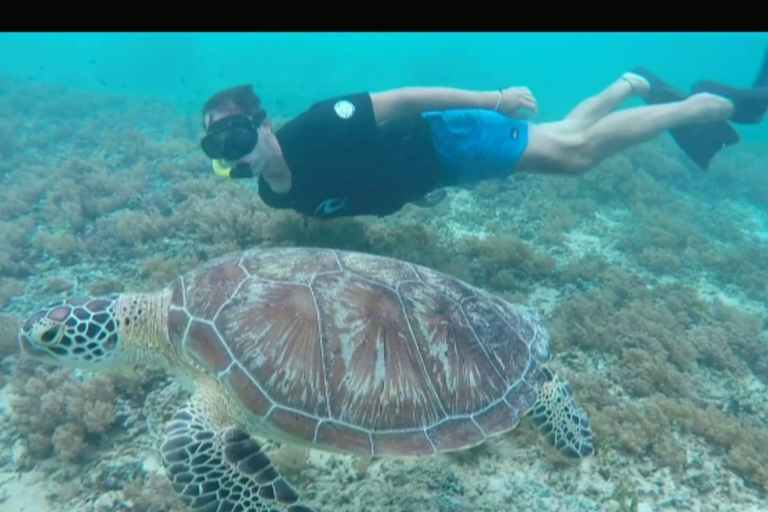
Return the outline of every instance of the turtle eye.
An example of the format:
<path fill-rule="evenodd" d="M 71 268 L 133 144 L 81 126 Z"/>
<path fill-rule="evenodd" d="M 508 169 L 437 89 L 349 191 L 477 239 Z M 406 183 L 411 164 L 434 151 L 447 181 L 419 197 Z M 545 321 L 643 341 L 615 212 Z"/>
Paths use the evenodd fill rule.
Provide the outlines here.
<path fill-rule="evenodd" d="M 58 331 L 58 327 L 55 326 L 50 328 L 41 335 L 41 341 L 46 344 L 52 343 L 56 338 Z"/>

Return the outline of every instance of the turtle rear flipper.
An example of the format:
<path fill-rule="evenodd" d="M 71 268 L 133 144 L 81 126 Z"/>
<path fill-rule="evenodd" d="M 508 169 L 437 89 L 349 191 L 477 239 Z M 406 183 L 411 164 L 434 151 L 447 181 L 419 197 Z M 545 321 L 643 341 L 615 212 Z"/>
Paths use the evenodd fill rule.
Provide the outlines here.
<path fill-rule="evenodd" d="M 542 368 L 547 380 L 543 384 L 539 393 L 538 399 L 533 408 L 529 411 L 528 415 L 545 438 L 548 444 L 565 456 L 572 459 L 579 459 L 595 454 L 593 435 L 590 423 L 586 413 L 577 403 L 567 383 L 561 379 L 549 369 Z"/>
<path fill-rule="evenodd" d="M 191 404 L 176 413 L 166 426 L 161 450 L 164 466 L 174 488 L 184 503 L 194 512 L 245 512 L 258 511 L 281 512 L 316 512 L 311 508 L 299 503 L 299 495 L 278 472 L 258 442 L 242 429 L 234 428 L 215 430 L 206 424 L 203 413 Z"/>

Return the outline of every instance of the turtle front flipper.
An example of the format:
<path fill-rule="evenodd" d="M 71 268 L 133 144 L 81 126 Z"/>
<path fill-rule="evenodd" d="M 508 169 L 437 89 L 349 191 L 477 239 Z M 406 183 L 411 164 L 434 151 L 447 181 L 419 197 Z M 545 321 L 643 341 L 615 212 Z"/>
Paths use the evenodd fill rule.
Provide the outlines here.
<path fill-rule="evenodd" d="M 186 505 L 194 512 L 316 512 L 311 508 L 299 503 L 299 495 L 278 472 L 258 442 L 242 429 L 233 427 L 216 430 L 206 422 L 204 411 L 194 406 L 194 402 L 175 414 L 166 426 L 161 451 L 164 466 L 174 488 Z"/>
<path fill-rule="evenodd" d="M 572 459 L 580 459 L 591 455 L 595 453 L 593 436 L 590 423 L 586 413 L 577 403 L 567 383 L 547 368 L 542 368 L 547 380 L 540 389 L 538 399 L 528 415 L 545 438 L 549 445 L 565 456 Z"/>

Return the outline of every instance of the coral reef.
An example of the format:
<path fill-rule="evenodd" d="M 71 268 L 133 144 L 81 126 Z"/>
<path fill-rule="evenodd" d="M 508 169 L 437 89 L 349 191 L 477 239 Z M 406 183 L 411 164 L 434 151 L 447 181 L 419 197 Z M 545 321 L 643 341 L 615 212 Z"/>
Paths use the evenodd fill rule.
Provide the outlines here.
<path fill-rule="evenodd" d="M 65 461 L 77 460 L 84 455 L 87 449 L 96 447 L 115 421 L 115 391 L 112 382 L 103 376 L 94 376 L 81 384 L 70 371 L 61 369 L 51 371 L 38 366 L 31 375 L 21 375 L 12 381 L 12 391 L 16 394 L 11 406 L 16 418 L 16 426 L 20 434 L 26 437 L 30 451 L 36 458 L 44 458 L 53 453 Z"/>
<path fill-rule="evenodd" d="M 18 350 L 18 332 L 22 324 L 21 320 L 12 315 L 0 313 L 0 362 L 6 357 L 15 354 Z"/>

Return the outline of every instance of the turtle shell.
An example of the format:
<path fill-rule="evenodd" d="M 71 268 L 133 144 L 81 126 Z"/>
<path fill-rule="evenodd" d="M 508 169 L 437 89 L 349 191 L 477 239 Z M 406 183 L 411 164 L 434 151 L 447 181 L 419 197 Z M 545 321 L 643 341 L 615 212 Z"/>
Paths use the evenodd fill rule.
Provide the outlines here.
<path fill-rule="evenodd" d="M 170 338 L 186 356 L 218 378 L 244 410 L 251 414 L 255 425 L 319 448 L 371 456 L 416 456 L 471 447 L 513 428 L 534 403 L 544 375 L 539 366 L 549 358 L 549 334 L 530 311 L 435 270 L 394 259 L 360 253 L 310 248 L 280 248 L 246 252 L 207 263 L 173 283 L 169 323 Z"/>

